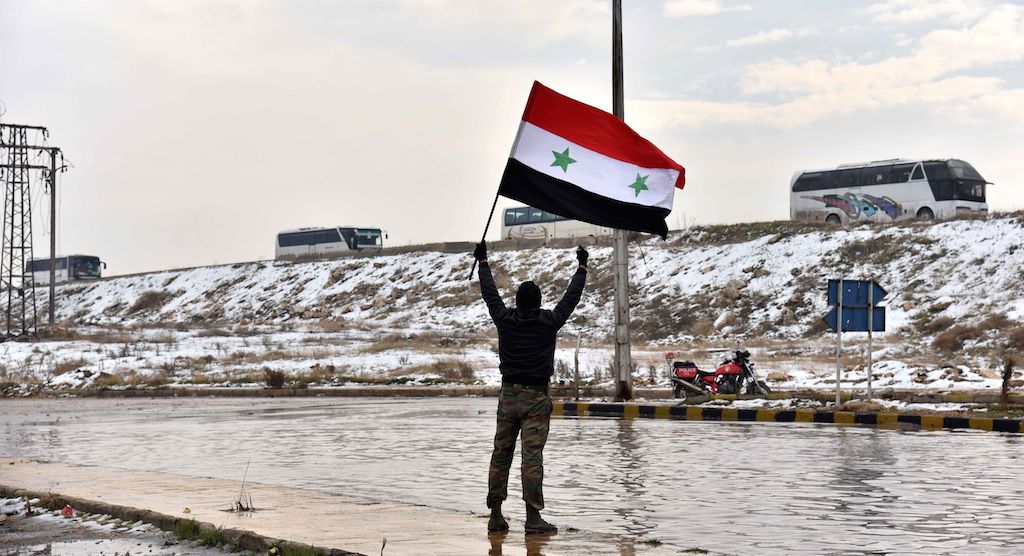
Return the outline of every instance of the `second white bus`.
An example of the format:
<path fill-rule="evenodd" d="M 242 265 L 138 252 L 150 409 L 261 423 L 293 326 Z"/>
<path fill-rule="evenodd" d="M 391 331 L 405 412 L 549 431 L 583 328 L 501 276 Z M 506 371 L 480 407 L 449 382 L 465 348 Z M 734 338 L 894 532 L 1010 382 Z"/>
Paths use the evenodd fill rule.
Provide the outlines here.
<path fill-rule="evenodd" d="M 610 236 L 613 232 L 612 228 L 602 227 L 567 218 L 545 211 L 531 207 L 514 207 L 505 210 L 502 226 L 502 239 L 536 239 L 545 240 L 555 238 L 566 238 L 600 236 Z"/>
<path fill-rule="evenodd" d="M 887 222 L 911 218 L 927 220 L 953 218 L 960 215 L 987 215 L 986 187 L 989 183 L 967 162 L 956 159 L 942 159 L 920 160 L 892 159 L 867 163 L 841 165 L 835 168 L 795 172 L 791 182 L 791 219 L 824 221 L 836 224 L 867 221 Z"/>
<path fill-rule="evenodd" d="M 382 238 L 386 237 L 379 228 L 364 228 L 346 226 L 329 228 L 321 227 L 314 227 L 285 230 L 277 235 L 275 243 L 275 259 L 287 258 L 315 257 L 338 253 L 370 249 L 379 249 L 383 248 Z"/>

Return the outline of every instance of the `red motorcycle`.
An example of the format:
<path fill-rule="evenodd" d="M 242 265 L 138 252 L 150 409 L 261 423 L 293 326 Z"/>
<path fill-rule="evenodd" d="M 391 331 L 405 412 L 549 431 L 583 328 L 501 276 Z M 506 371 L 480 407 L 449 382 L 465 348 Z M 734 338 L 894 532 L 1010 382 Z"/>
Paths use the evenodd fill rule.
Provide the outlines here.
<path fill-rule="evenodd" d="M 743 392 L 749 395 L 765 395 L 772 392 L 765 382 L 757 379 L 753 372 L 753 363 L 749 362 L 750 353 L 746 351 L 735 351 L 733 357 L 725 360 L 714 372 L 702 371 L 691 361 L 674 361 L 674 354 L 670 352 L 665 355 L 672 371 L 670 375 L 673 386 L 673 398 L 684 398 L 691 395 L 702 396 L 712 394 L 738 394 Z"/>

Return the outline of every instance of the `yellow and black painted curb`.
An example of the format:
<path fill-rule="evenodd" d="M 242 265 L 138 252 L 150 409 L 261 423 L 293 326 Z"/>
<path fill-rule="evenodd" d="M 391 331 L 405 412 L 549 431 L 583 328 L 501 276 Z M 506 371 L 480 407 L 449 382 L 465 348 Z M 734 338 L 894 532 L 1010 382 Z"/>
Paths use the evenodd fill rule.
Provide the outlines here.
<path fill-rule="evenodd" d="M 743 409 L 724 407 L 678 406 L 605 403 L 588 403 L 554 402 L 553 416 L 571 416 L 614 417 L 628 419 L 643 418 L 708 421 L 749 421 L 791 423 L 825 423 L 855 425 L 894 426 L 907 425 L 930 429 L 975 429 L 1000 432 L 1024 433 L 1024 421 L 1015 419 L 961 417 L 880 412 L 864 412 L 758 409 Z"/>

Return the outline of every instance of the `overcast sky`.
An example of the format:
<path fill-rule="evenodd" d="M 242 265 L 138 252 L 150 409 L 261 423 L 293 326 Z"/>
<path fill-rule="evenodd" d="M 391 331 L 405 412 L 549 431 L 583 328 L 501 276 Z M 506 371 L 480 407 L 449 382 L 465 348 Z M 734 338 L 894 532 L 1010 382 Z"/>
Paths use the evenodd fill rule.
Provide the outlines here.
<path fill-rule="evenodd" d="M 379 227 L 389 231 L 389 245 L 477 238 L 482 229 L 533 79 L 599 108 L 610 109 L 610 0 L 379 0 L 347 1 L 194 0 L 53 1 L 0 0 L 0 99 L 6 106 L 5 122 L 45 125 L 74 167 L 61 177 L 59 251 L 100 255 L 116 273 L 273 257 L 274 235 L 286 227 L 350 224 Z M 1024 5 L 1020 2 L 953 0 L 824 1 L 816 0 L 626 0 L 624 10 L 626 122 L 687 168 L 687 188 L 677 193 L 670 228 L 685 222 L 726 223 L 787 218 L 789 178 L 797 169 L 896 157 L 955 157 L 968 160 L 992 183 L 988 200 L 992 210 L 1024 209 Z M 36 219 L 37 254 L 46 254 L 45 216 Z"/>

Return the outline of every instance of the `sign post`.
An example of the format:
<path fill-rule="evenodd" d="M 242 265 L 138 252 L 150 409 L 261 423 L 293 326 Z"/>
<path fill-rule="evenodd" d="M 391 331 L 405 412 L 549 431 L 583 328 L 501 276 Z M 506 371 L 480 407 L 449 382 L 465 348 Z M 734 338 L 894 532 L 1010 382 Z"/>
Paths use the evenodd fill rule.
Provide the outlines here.
<path fill-rule="evenodd" d="M 869 286 L 868 312 L 868 346 L 867 389 L 867 398 L 869 401 L 873 399 L 872 384 L 872 369 L 873 363 L 872 340 L 873 319 L 874 307 L 874 288 Z M 871 285 L 874 285 L 873 280 Z"/>
<path fill-rule="evenodd" d="M 843 279 L 838 280 L 838 302 L 837 306 L 838 312 L 838 321 L 840 325 L 836 327 L 837 336 L 836 359 L 836 393 L 835 404 L 837 408 L 841 403 L 841 362 L 842 328 L 841 323 L 843 323 Z"/>
<path fill-rule="evenodd" d="M 868 337 L 867 398 L 873 399 L 873 331 L 885 331 L 885 307 L 876 306 L 888 293 L 876 282 L 869 280 L 830 279 L 828 283 L 827 296 L 829 305 L 834 307 L 822 317 L 831 329 L 836 331 L 837 336 L 836 359 L 836 405 L 841 404 L 841 355 L 843 331 L 867 331 Z"/>

